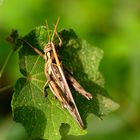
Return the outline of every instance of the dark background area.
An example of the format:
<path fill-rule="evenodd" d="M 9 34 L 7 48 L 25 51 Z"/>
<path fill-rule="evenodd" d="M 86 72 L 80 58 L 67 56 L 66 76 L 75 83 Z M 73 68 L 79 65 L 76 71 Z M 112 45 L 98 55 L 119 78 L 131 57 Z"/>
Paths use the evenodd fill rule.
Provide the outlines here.
<path fill-rule="evenodd" d="M 56 22 L 58 16 L 62 17 L 59 24 L 58 30 L 65 28 L 68 29 L 73 28 L 79 37 L 86 40 L 93 45 L 104 50 L 104 57 L 100 66 L 100 70 L 105 79 L 105 86 L 111 96 L 120 104 L 120 108 L 106 117 L 101 121 L 92 115 L 88 117 L 88 134 L 84 136 L 76 137 L 65 136 L 63 140 L 69 139 L 92 140 L 94 139 L 99 140 L 116 140 L 120 139 L 129 140 L 140 140 L 140 75 L 140 0 L 75 0 L 21 0 L 23 1 L 15 0 L 0 0 L 0 70 L 12 47 L 6 42 L 5 38 L 8 36 L 12 29 L 17 29 L 20 35 L 24 35 L 37 26 L 44 25 L 46 18 L 51 26 Z M 12 94 L 12 87 L 0 93 L 0 140 L 6 139 L 13 124 L 11 113 L 10 102 Z M 18 68 L 18 54 L 17 52 L 12 55 L 4 72 L 0 80 L 0 88 L 8 86 L 14 85 L 20 74 Z"/>

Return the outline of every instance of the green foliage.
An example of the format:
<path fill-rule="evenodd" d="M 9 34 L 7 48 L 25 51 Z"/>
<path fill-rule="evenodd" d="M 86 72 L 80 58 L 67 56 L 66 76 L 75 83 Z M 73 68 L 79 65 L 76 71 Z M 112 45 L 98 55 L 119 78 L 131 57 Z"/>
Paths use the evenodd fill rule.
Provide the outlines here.
<path fill-rule="evenodd" d="M 43 58 L 34 52 L 34 50 L 24 43 L 22 47 L 19 52 L 20 70 L 23 76 L 17 82 L 15 86 L 12 101 L 12 109 L 15 122 L 20 122 L 25 128 L 30 138 L 36 138 L 38 137 L 51 140 L 57 140 L 61 138 L 59 131 L 61 126 L 63 127 L 63 124 L 68 124 L 69 128 L 68 135 L 81 135 L 86 134 L 86 130 L 81 130 L 75 121 L 65 108 L 64 110 L 60 103 L 54 96 L 51 92 L 49 88 L 47 88 L 47 97 L 45 97 L 43 89 L 44 89 L 44 85 L 47 80 L 44 74 L 44 62 Z M 93 99 L 89 101 L 84 98 L 71 88 L 73 95 L 82 119 L 85 125 L 85 129 L 87 126 L 86 119 L 88 115 L 92 113 L 101 118 L 111 112 L 117 109 L 120 106 L 115 102 L 113 101 L 104 88 L 104 82 L 103 78 L 98 70 L 100 61 L 103 56 L 103 51 L 90 45 L 85 41 L 81 41 L 76 35 L 73 30 L 62 30 L 59 34 L 63 42 L 62 47 L 58 51 L 60 57 L 64 66 L 72 72 L 74 76 L 81 85 L 88 91 L 93 95 Z M 24 37 L 24 39 L 37 48 L 42 51 L 44 46 L 47 42 L 47 32 L 45 27 L 41 26 L 36 28 Z M 53 41 L 57 44 L 58 40 L 56 39 Z"/>

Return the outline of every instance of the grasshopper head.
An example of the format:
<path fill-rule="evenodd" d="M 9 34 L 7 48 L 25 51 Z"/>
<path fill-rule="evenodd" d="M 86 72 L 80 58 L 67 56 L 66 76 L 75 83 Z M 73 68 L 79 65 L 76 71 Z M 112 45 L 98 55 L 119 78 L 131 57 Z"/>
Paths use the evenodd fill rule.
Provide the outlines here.
<path fill-rule="evenodd" d="M 47 53 L 51 51 L 52 49 L 50 41 L 44 48 L 44 53 Z"/>

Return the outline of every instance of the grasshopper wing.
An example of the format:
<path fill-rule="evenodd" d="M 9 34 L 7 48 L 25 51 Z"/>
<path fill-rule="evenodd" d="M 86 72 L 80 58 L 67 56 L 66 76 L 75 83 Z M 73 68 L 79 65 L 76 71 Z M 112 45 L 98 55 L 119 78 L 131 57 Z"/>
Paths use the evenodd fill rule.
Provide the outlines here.
<path fill-rule="evenodd" d="M 56 81 L 57 84 L 63 93 L 65 98 L 62 98 L 67 100 L 63 101 L 64 103 L 65 101 L 65 105 L 64 106 L 69 112 L 79 125 L 82 129 L 84 126 L 84 125 L 79 113 L 79 112 L 76 105 L 71 92 L 65 77 L 64 73 L 62 69 L 62 66 L 57 66 L 56 64 L 52 63 L 51 65 L 52 75 L 53 78 L 55 82 Z"/>

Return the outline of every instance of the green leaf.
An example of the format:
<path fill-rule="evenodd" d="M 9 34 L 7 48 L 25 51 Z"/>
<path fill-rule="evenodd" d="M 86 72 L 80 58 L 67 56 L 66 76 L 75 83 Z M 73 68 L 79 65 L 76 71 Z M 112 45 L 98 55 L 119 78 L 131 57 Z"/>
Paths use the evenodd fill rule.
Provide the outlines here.
<path fill-rule="evenodd" d="M 23 75 L 23 77 L 18 80 L 15 86 L 15 89 L 12 100 L 12 109 L 15 122 L 21 122 L 25 128 L 30 138 L 41 138 L 51 140 L 60 140 L 61 136 L 59 131 L 63 124 L 68 124 L 68 135 L 82 135 L 86 134 L 86 130 L 82 130 L 75 121 L 66 109 L 63 109 L 60 103 L 54 96 L 51 92 L 49 88 L 47 88 L 48 97 L 45 97 L 43 89 L 44 89 L 44 85 L 47 80 L 44 74 L 44 60 L 37 54 L 26 44 L 24 44 L 19 53 L 20 66 L 20 70 Z M 64 66 L 72 72 L 74 76 L 81 85 L 88 91 L 93 94 L 93 99 L 89 101 L 84 98 L 71 88 L 72 93 L 74 97 L 76 103 L 82 119 L 87 128 L 86 119 L 91 112 L 100 118 L 115 110 L 120 106 L 117 103 L 113 101 L 104 88 L 104 81 L 98 69 L 101 60 L 103 55 L 103 51 L 90 45 L 85 41 L 81 41 L 76 35 L 73 30 L 62 30 L 59 34 L 63 42 L 62 46 L 58 52 Z M 47 32 L 45 26 L 40 26 L 33 30 L 27 35 L 23 38 L 38 49 L 42 51 L 44 46 L 47 42 Z M 57 38 L 53 42 L 58 43 Z"/>
<path fill-rule="evenodd" d="M 6 39 L 11 45 L 13 51 L 16 51 L 21 45 L 21 41 L 19 39 L 19 35 L 17 30 L 12 30 L 8 37 Z"/>

